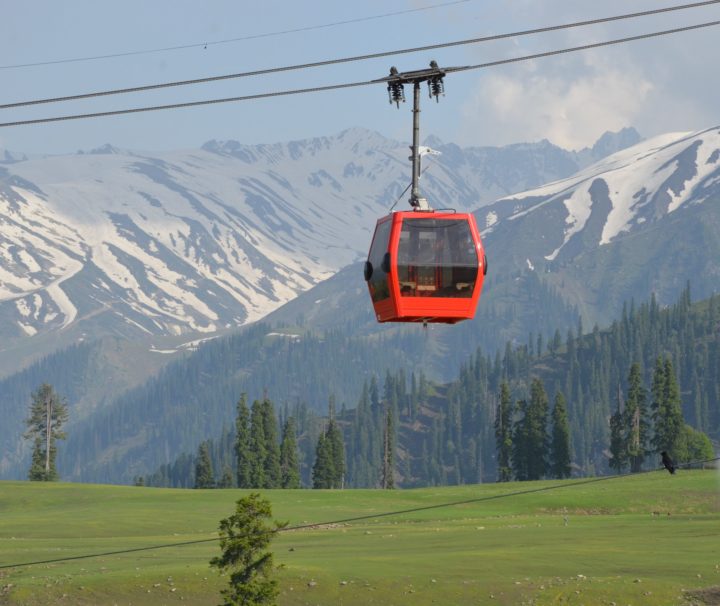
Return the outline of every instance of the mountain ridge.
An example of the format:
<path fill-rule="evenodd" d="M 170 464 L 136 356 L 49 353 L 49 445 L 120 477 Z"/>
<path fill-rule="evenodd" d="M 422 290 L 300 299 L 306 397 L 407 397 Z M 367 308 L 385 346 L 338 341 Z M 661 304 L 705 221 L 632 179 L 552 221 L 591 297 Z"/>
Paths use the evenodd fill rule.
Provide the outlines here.
<path fill-rule="evenodd" d="M 20 348 L 32 358 L 27 341 L 36 342 L 39 355 L 84 339 L 109 335 L 138 339 L 186 334 L 188 339 L 220 332 L 255 321 L 366 254 L 375 220 L 400 197 L 410 173 L 404 144 L 356 127 L 330 137 L 252 146 L 233 141 L 208 141 L 201 149 L 151 154 L 118 149 L 110 144 L 72 155 L 25 158 L 0 167 L 0 361 L 10 366 Z M 439 205 L 472 210 L 496 197 L 572 173 L 584 162 L 579 155 L 544 142 L 496 148 L 465 148 L 441 144 L 442 154 L 423 178 L 423 192 Z"/>

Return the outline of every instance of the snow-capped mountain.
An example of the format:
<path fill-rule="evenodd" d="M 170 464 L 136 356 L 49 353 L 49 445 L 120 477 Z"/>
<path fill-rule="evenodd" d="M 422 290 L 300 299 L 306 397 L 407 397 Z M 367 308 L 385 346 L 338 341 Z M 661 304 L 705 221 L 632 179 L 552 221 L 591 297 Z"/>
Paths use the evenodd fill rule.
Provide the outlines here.
<path fill-rule="evenodd" d="M 18 154 L 6 149 L 0 148 L 0 164 L 10 164 L 22 161 L 26 161 L 28 158 L 25 154 Z"/>
<path fill-rule="evenodd" d="M 660 296 L 666 288 L 670 292 L 690 280 L 699 296 L 709 295 L 720 286 L 720 263 L 718 253 L 718 217 L 720 209 L 720 127 L 694 133 L 672 133 L 656 137 L 614 154 L 568 178 L 503 199 L 475 213 L 489 249 L 494 241 L 506 243 L 496 261 L 504 269 L 523 267 L 542 270 L 550 277 L 559 275 L 572 301 L 581 304 L 590 301 L 602 308 L 632 296 L 644 299 L 654 291 Z"/>
<path fill-rule="evenodd" d="M 258 319 L 366 253 L 375 220 L 402 196 L 410 174 L 407 146 L 368 131 L 352 129 L 335 136 L 281 144 L 249 146 L 232 141 L 207 143 L 199 150 L 149 154 L 119 150 L 108 145 L 84 154 L 26 159 L 14 153 L 0 169 L 0 336 L 6 348 L 13 340 L 47 334 L 83 335 L 117 334 L 126 336 L 211 333 Z M 431 138 L 430 143 L 444 153 L 422 178 L 422 190 L 435 206 L 471 209 L 504 195 L 572 174 L 587 161 L 589 151 L 567 152 L 545 142 L 496 148 L 464 149 Z"/>

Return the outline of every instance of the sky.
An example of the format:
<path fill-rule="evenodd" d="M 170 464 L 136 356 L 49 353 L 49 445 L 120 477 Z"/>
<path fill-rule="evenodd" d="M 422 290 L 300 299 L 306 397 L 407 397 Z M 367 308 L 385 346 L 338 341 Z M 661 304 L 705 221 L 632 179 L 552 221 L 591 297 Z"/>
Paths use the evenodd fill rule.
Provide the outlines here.
<path fill-rule="evenodd" d="M 265 69 L 436 44 L 684 4 L 690 0 L 512 0 L 367 0 L 360 2 L 266 0 L 258 3 L 241 0 L 127 0 L 117 3 L 82 0 L 31 0 L 7 4 L 0 22 L 0 104 Z M 461 146 L 497 146 L 546 139 L 569 150 L 590 146 L 605 132 L 633 125 L 645 138 L 670 131 L 693 131 L 720 125 L 720 80 L 716 75 L 716 58 L 720 53 L 720 26 L 509 65 L 449 74 L 445 80 L 445 95 L 437 104 L 422 93 L 421 138 L 432 135 Z M 0 128 L 0 148 L 29 155 L 74 153 L 108 144 L 138 152 L 198 148 L 207 141 L 233 139 L 245 144 L 275 143 L 335 134 L 359 126 L 405 142 L 411 140 L 411 102 L 390 106 L 383 83 L 343 90 L 119 116 Z M 401 72 L 422 69 L 433 59 L 442 67 L 472 65 L 720 19 L 720 3 L 685 11 L 575 29 L 262 76 L 78 101 L 0 110 L 0 122 L 5 122 L 246 95 L 363 81 L 384 77 L 394 64 Z M 104 55 L 124 56 L 74 61 Z"/>

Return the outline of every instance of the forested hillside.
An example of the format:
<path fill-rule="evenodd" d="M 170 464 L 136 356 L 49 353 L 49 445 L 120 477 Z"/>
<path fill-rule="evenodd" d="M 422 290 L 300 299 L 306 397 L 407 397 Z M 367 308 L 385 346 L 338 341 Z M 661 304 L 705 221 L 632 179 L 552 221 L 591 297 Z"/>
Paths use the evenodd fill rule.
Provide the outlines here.
<path fill-rule="evenodd" d="M 5 477 L 25 477 L 29 452 L 22 449 L 23 422 L 32 391 L 43 382 L 51 383 L 68 401 L 70 416 L 67 427 L 68 440 L 60 445 L 58 466 L 62 478 L 87 481 L 126 482 L 178 456 L 232 423 L 234 402 L 243 391 L 258 397 L 265 393 L 279 406 L 303 404 L 317 413 L 324 413 L 331 393 L 337 396 L 339 406 L 355 407 L 364 381 L 374 374 L 382 377 L 388 369 L 422 367 L 426 376 L 438 382 L 452 381 L 460 364 L 482 343 L 493 349 L 531 328 L 548 335 L 567 318 L 578 317 L 553 287 L 547 286 L 534 271 L 518 272 L 500 283 L 490 275 L 476 319 L 458 327 L 437 325 L 424 330 L 421 326 L 378 325 L 373 316 L 360 266 L 354 264 L 270 316 L 262 324 L 205 342 L 167 365 L 165 370 L 139 386 L 137 379 L 146 377 L 166 361 L 164 354 L 142 352 L 142 344 L 112 339 L 97 345 L 82 344 L 78 351 L 93 350 L 78 361 L 73 349 L 55 354 L 0 384 L 0 410 L 9 409 L 0 431 L 0 472 Z M 532 323 L 523 310 L 533 308 Z M 137 386 L 127 391 L 128 382 Z"/>
<path fill-rule="evenodd" d="M 492 354 L 478 350 L 460 367 L 457 380 L 440 386 L 427 381 L 420 371 L 389 370 L 366 379 L 356 408 L 338 413 L 338 423 L 343 430 L 345 447 L 345 486 L 380 486 L 384 462 L 387 457 L 387 427 L 391 427 L 392 464 L 396 486 L 417 486 L 495 481 L 498 477 L 495 423 L 502 383 L 508 383 L 512 402 L 531 400 L 531 382 L 541 385 L 551 402 L 559 392 L 566 401 L 572 469 L 575 476 L 609 473 L 610 439 L 610 418 L 627 394 L 630 367 L 637 362 L 645 391 L 650 392 L 653 370 L 659 357 L 669 361 L 678 382 L 684 422 L 716 439 L 720 438 L 720 295 L 692 305 L 688 286 L 677 303 L 662 310 L 654 299 L 639 306 L 626 304 L 621 317 L 605 330 L 595 327 L 587 335 L 580 324 L 563 337 L 558 330 L 549 342 L 531 335 L 527 344 L 511 346 Z M 315 447 L 324 422 L 301 407 L 280 409 L 281 419 L 296 415 L 303 482 L 310 486 Z M 193 486 L 194 456 L 188 453 L 147 480 L 153 485 Z M 234 464 L 234 432 L 228 426 L 221 440 L 210 441 L 215 468 Z M 651 455 L 648 465 L 657 460 Z"/>
<path fill-rule="evenodd" d="M 219 435 L 223 427 L 233 422 L 235 405 L 242 391 L 260 396 L 265 393 L 281 406 L 302 403 L 317 410 L 325 408 L 329 394 L 336 393 L 341 403 L 347 394 L 360 393 L 364 381 L 374 374 L 413 364 L 412 357 L 422 351 L 423 333 L 396 335 L 390 341 L 379 334 L 369 339 L 353 338 L 334 330 L 316 335 L 256 324 L 233 336 L 213 341 L 200 348 L 187 359 L 172 363 L 151 381 L 126 393 L 107 406 L 68 430 L 68 441 L 59 447 L 58 466 L 61 477 L 74 480 L 124 483 L 155 468 L 164 461 L 171 461 L 182 451 L 194 450 L 204 438 Z"/>

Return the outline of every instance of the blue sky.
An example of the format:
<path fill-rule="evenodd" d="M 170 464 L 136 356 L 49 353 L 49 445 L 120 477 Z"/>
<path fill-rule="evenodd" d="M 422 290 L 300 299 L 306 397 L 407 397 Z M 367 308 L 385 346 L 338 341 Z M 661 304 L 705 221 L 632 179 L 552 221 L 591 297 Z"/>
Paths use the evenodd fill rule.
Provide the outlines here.
<path fill-rule="evenodd" d="M 367 0 L 362 3 L 336 2 L 243 1 L 129 0 L 122 2 L 29 0 L 6 5 L 0 25 L 0 104 L 18 101 L 253 70 L 432 44 L 680 4 L 655 0 L 515 0 L 508 2 L 481 0 Z M 546 139 L 564 147 L 577 149 L 593 143 L 603 132 L 633 125 L 646 137 L 669 131 L 702 129 L 720 124 L 717 101 L 720 91 L 716 70 L 720 27 L 508 66 L 455 74 L 446 78 L 446 96 L 437 104 L 423 97 L 422 132 L 463 146 L 496 145 Z M 0 129 L 0 148 L 27 153 L 72 153 L 109 143 L 124 148 L 144 151 L 196 148 L 211 139 L 235 139 L 248 144 L 277 142 L 331 134 L 356 126 L 377 130 L 390 138 L 410 139 L 410 103 L 398 109 L 388 104 L 384 85 L 340 91 L 125 116 Z M 391 64 L 403 71 L 424 68 L 432 58 L 444 66 L 472 64 L 719 19 L 720 4 L 710 7 L 563 32 L 413 54 L 290 73 L 91 100 L 0 111 L 0 122 L 233 96 L 367 80 L 386 75 Z M 9 68 L 14 65 L 204 43 L 206 47 L 33 67 Z M 364 21 L 222 44 L 216 41 L 368 18 Z M 444 7 L 374 19 L 370 17 L 446 3 Z"/>

